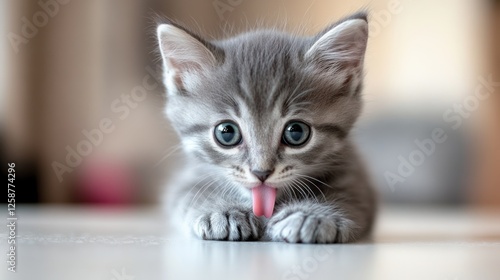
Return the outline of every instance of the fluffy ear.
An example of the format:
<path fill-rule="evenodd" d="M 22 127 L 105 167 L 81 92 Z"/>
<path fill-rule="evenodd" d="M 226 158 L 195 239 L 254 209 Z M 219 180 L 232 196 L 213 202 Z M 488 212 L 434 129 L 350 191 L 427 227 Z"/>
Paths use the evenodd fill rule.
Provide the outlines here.
<path fill-rule="evenodd" d="M 216 49 L 212 45 L 186 30 L 172 24 L 160 24 L 157 29 L 157 35 L 164 68 L 164 81 L 170 94 L 173 90 L 172 85 L 181 91 L 186 82 L 184 79 L 189 74 L 196 73 L 203 70 L 206 70 L 216 65 L 217 61 L 216 57 L 213 51 Z"/>
<path fill-rule="evenodd" d="M 349 70 L 347 71 L 357 70 L 361 71 L 368 40 L 368 24 L 365 18 L 356 18 L 348 19 L 332 27 L 319 35 L 312 45 L 306 52 L 305 59 L 310 61 L 317 70 L 327 74 L 336 71 Z"/>

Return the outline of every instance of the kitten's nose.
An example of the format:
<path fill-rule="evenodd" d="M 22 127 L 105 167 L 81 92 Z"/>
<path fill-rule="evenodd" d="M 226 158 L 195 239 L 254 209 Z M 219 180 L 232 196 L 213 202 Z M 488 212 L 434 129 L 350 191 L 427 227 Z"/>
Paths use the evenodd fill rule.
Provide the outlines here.
<path fill-rule="evenodd" d="M 251 172 L 262 182 L 263 182 L 271 175 L 274 170 L 252 170 Z"/>

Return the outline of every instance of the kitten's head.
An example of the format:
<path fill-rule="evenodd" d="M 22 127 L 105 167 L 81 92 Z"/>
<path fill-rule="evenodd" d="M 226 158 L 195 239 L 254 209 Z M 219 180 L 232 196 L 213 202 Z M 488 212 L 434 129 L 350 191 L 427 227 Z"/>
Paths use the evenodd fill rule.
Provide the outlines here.
<path fill-rule="evenodd" d="M 348 134 L 361 109 L 361 92 L 363 62 L 368 36 L 368 26 L 365 14 L 356 14 L 329 27 L 314 37 L 299 37 L 275 31 L 256 31 L 219 41 L 206 41 L 190 31 L 172 22 L 158 26 L 158 35 L 164 68 L 164 80 L 168 96 L 166 113 L 179 134 L 186 151 L 201 162 L 214 166 L 228 181 L 249 189 L 264 184 L 278 189 L 294 183 L 298 179 L 321 174 L 330 169 L 337 161 L 339 154 L 347 141 Z"/>

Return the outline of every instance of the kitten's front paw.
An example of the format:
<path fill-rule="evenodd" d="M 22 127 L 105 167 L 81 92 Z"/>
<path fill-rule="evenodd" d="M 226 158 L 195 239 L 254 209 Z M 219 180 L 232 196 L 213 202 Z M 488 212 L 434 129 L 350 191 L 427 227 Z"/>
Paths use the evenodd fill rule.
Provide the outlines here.
<path fill-rule="evenodd" d="M 261 222 L 251 211 L 247 211 L 236 209 L 232 209 L 230 210 L 207 213 L 200 216 L 196 219 L 193 227 L 195 235 L 206 240 L 225 240 L 236 241 L 257 240 L 261 234 Z"/>
<path fill-rule="evenodd" d="M 324 206 L 312 207 L 314 208 L 306 207 L 302 208 L 298 207 L 285 207 L 269 220 L 266 231 L 267 237 L 274 241 L 283 241 L 291 243 L 343 243 L 353 241 L 353 231 L 354 223 L 339 212 L 332 209 L 328 209 Z"/>

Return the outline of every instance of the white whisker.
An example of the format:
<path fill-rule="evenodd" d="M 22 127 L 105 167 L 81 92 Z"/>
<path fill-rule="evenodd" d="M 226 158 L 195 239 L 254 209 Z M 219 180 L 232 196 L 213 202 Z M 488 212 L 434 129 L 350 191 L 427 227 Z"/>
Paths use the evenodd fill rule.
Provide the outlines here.
<path fill-rule="evenodd" d="M 319 188 L 316 184 L 305 177 L 303 176 L 301 176 L 302 178 L 311 184 L 315 187 L 316 187 L 323 197 L 324 201 L 327 201 L 327 199 L 320 187 Z"/>
<path fill-rule="evenodd" d="M 314 180 L 326 186 L 326 187 L 333 188 L 333 187 L 329 185 L 322 181 L 310 176 L 301 174 L 296 174 L 299 176 L 300 176 Z"/>
<path fill-rule="evenodd" d="M 194 203 L 195 205 L 197 201 L 206 190 L 218 180 L 216 179 L 211 179 L 201 187 L 192 199 L 190 203 L 189 202 L 189 206 L 192 206 Z"/>

